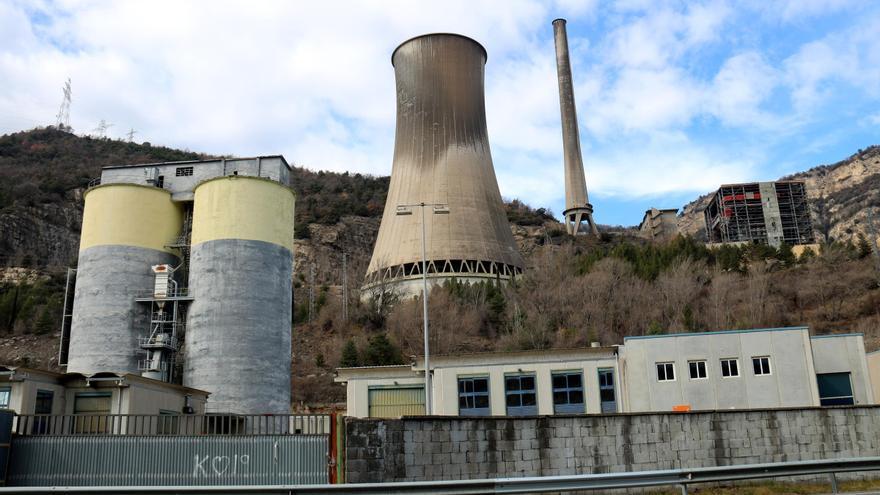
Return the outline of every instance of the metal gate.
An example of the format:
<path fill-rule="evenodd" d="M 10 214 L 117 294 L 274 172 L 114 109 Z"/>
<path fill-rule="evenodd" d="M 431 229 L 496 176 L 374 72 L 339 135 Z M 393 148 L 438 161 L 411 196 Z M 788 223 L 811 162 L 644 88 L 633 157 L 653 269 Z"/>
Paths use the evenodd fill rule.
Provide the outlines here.
<path fill-rule="evenodd" d="M 272 416 L 269 429 L 257 424 L 266 417 L 234 417 L 234 421 L 218 421 L 216 416 L 187 416 L 188 423 L 175 422 L 173 428 L 162 427 L 163 418 L 158 416 L 144 417 L 112 415 L 87 419 L 82 416 L 18 417 L 12 441 L 7 481 L 9 486 L 39 486 L 62 485 L 75 486 L 242 485 L 325 484 L 329 482 L 328 469 L 332 425 L 330 416 Z M 86 424 L 99 425 L 94 428 L 85 428 Z"/>

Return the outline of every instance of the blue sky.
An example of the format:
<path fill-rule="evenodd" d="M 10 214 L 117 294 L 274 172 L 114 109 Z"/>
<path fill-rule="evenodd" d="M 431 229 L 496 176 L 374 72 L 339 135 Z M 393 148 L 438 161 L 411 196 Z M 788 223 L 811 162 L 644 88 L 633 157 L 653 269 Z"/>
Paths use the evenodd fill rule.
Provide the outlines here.
<path fill-rule="evenodd" d="M 648 207 L 678 207 L 722 183 L 768 179 L 840 160 L 880 139 L 880 2 L 832 0 L 666 2 L 637 0 L 614 2 L 584 1 L 308 2 L 117 2 L 0 0 L 0 133 L 54 123 L 65 78 L 73 80 L 72 124 L 77 133 L 90 133 L 102 119 L 113 124 L 108 135 L 121 138 L 132 128 L 137 140 L 207 152 L 243 155 L 283 153 L 289 161 L 315 169 L 390 174 L 394 131 L 394 79 L 389 57 L 396 44 L 413 36 L 433 31 L 456 32 L 478 39 L 490 53 L 485 75 L 489 136 L 502 195 L 559 212 L 563 209 L 561 140 L 551 21 L 558 16 L 567 18 L 588 187 L 599 223 L 634 225 Z"/>

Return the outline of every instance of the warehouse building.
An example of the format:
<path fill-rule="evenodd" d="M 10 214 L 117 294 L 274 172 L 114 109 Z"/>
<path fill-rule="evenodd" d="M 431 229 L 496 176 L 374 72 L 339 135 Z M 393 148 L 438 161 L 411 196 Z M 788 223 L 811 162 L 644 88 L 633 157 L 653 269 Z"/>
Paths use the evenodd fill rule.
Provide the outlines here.
<path fill-rule="evenodd" d="M 759 242 L 777 248 L 783 243 L 793 246 L 813 243 L 814 239 L 805 184 L 801 181 L 767 182 L 723 185 L 716 191 L 704 212 L 708 242 L 716 243 Z"/>
<path fill-rule="evenodd" d="M 204 391 L 172 384 L 132 374 L 100 373 L 89 375 L 77 373 L 60 373 L 23 367 L 0 366 L 0 409 L 10 409 L 21 415 L 67 415 L 76 414 L 99 415 L 121 414 L 132 415 L 162 415 L 203 414 L 209 393 Z"/>
<path fill-rule="evenodd" d="M 803 407 L 876 403 L 861 333 L 810 337 L 808 327 L 784 328 L 674 334 L 626 338 L 622 346 L 469 354 L 431 357 L 434 413 L 443 416 L 514 416 L 766 408 Z M 336 381 L 346 385 L 348 414 L 357 417 L 392 417 L 424 414 L 424 365 L 421 357 L 409 365 L 337 369 Z"/>

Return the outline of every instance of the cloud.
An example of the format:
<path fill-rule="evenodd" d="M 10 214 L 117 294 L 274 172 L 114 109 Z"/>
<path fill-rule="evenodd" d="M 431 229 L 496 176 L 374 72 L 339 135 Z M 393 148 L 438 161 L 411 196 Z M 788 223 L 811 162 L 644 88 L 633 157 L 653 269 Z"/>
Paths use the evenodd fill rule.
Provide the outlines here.
<path fill-rule="evenodd" d="M 76 0 L 23 2 L 0 2 L 0 132 L 53 122 L 61 97 L 61 84 L 69 75 L 73 80 L 72 126 L 80 132 L 90 132 L 102 118 L 114 124 L 109 135 L 119 137 L 133 127 L 138 139 L 213 153 L 247 155 L 283 152 L 290 161 L 316 169 L 386 174 L 390 172 L 395 122 L 395 82 L 389 54 L 401 41 L 425 32 L 450 31 L 472 36 L 487 47 L 486 86 L 487 118 L 495 166 L 503 194 L 561 210 L 562 162 L 558 92 L 550 20 L 567 17 L 589 192 L 598 197 L 645 197 L 655 192 L 702 191 L 761 173 L 761 160 L 772 160 L 774 151 L 792 149 L 794 133 L 806 132 L 805 121 L 817 126 L 832 122 L 835 112 L 869 113 L 880 98 L 880 16 L 877 9 L 838 1 L 768 3 L 629 1 L 607 4 L 592 0 L 513 0 L 506 2 L 456 0 L 445 2 L 258 2 L 246 7 L 233 2 L 97 2 Z M 852 20 L 826 21 L 823 14 L 852 14 Z M 876 121 L 876 116 L 857 119 L 853 126 Z M 818 143 L 821 136 L 800 137 Z"/>

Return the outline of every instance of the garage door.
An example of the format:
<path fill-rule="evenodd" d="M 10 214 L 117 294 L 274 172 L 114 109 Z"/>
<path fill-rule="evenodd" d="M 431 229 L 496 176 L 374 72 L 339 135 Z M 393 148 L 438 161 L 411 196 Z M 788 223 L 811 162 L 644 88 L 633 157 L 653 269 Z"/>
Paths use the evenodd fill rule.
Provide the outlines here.
<path fill-rule="evenodd" d="M 409 415 L 425 415 L 425 395 L 423 386 L 412 386 L 410 387 L 378 387 L 369 389 L 369 417 L 397 417 Z"/>

